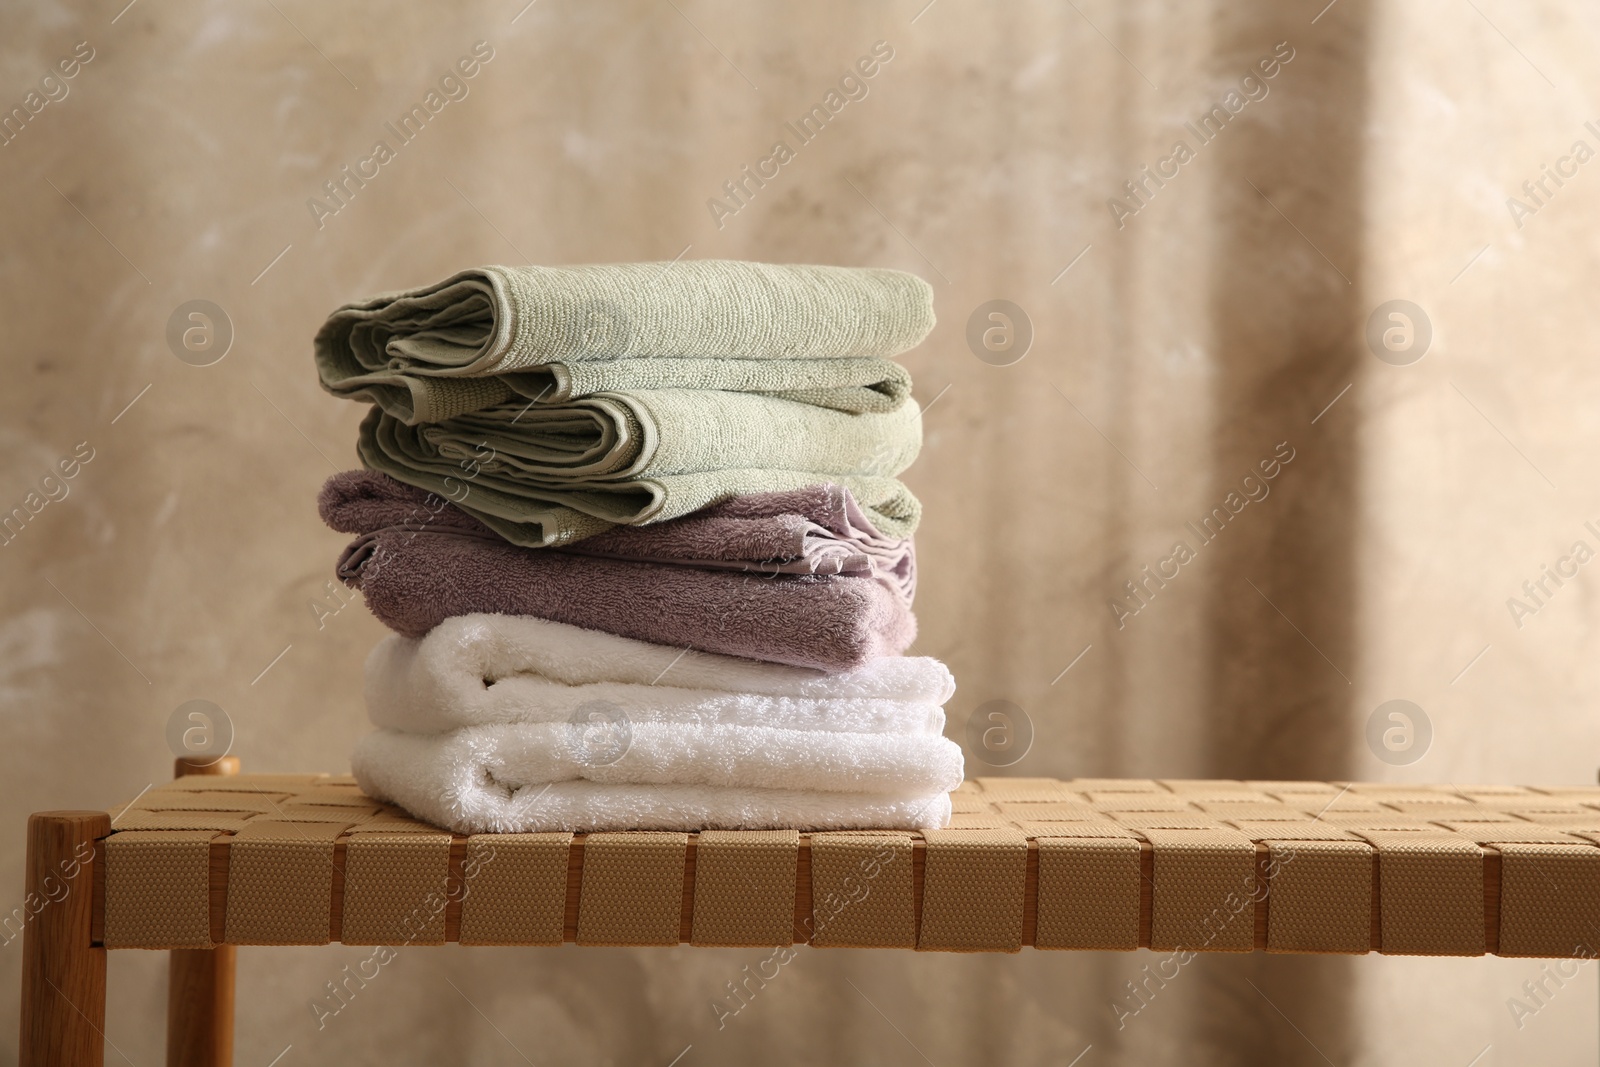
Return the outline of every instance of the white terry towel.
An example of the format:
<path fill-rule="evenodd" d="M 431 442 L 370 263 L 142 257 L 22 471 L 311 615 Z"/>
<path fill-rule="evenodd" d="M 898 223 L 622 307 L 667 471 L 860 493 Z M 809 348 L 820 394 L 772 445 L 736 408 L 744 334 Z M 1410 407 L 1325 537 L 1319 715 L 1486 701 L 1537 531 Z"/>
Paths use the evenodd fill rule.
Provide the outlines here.
<path fill-rule="evenodd" d="M 811 768 L 793 767 L 780 780 L 758 785 L 712 784 L 707 782 L 564 779 L 539 781 L 535 776 L 550 773 L 552 762 L 574 765 L 585 744 L 574 729 L 554 755 L 538 751 L 545 742 L 523 738 L 528 726 L 467 728 L 434 738 L 379 730 L 360 741 L 351 761 L 358 782 L 369 796 L 394 802 L 424 820 L 460 833 L 499 833 L 555 831 L 749 829 L 780 828 L 819 830 L 862 828 L 935 829 L 949 822 L 951 806 L 948 794 L 961 780 L 961 749 L 943 738 L 925 738 L 924 743 L 946 747 L 938 784 L 886 792 L 848 792 L 807 787 L 785 788 L 783 782 L 806 783 L 827 761 L 812 761 Z M 745 782 L 758 780 L 748 750 L 733 756 L 725 774 L 705 766 L 700 776 Z M 648 750 L 650 759 L 618 759 L 628 772 L 670 764 L 672 756 L 636 735 L 628 751 Z M 854 770 L 861 771 L 872 762 L 869 752 L 860 752 Z"/>
<path fill-rule="evenodd" d="M 491 681 L 518 675 L 538 676 L 570 685 L 616 682 L 824 699 L 859 697 L 942 704 L 956 691 L 953 677 L 940 662 L 924 657 L 882 657 L 852 671 L 834 673 L 658 645 L 528 616 L 476 614 L 447 618 L 421 639 L 391 638 L 377 648 L 407 649 L 429 661 L 426 671 L 441 677 L 452 674 Z"/>
<path fill-rule="evenodd" d="M 883 793 L 823 793 L 776 789 L 732 789 L 715 785 L 603 785 L 596 782 L 558 782 L 515 790 L 477 778 L 471 767 L 427 758 L 423 749 L 384 753 L 381 743 L 362 746 L 371 756 L 357 758 L 357 776 L 369 796 L 393 801 L 425 821 L 462 833 L 538 833 L 556 830 L 587 834 L 601 830 L 857 830 L 862 829 L 935 830 L 950 821 L 950 793 L 939 792 L 923 797 L 897 797 Z"/>
<path fill-rule="evenodd" d="M 533 618 L 478 614 L 448 619 L 420 640 L 389 636 L 367 658 L 366 691 L 371 718 L 381 729 L 360 741 L 352 758 L 353 771 L 365 792 L 459 832 L 532 832 L 548 830 L 759 828 L 839 829 L 865 827 L 924 829 L 945 825 L 951 812 L 947 793 L 962 782 L 962 750 L 943 736 L 943 704 L 955 691 L 949 670 L 933 659 L 889 656 L 842 675 L 675 649 Z"/>
<path fill-rule="evenodd" d="M 632 723 L 676 723 L 690 726 L 733 725 L 836 732 L 940 736 L 946 722 L 940 705 L 952 695 L 955 685 L 945 665 L 925 657 L 882 658 L 854 671 L 836 674 L 669 648 L 535 618 L 490 615 L 449 618 L 420 640 L 392 635 L 375 646 L 364 667 L 366 700 L 372 723 L 383 728 L 427 735 L 475 725 L 628 719 Z"/>

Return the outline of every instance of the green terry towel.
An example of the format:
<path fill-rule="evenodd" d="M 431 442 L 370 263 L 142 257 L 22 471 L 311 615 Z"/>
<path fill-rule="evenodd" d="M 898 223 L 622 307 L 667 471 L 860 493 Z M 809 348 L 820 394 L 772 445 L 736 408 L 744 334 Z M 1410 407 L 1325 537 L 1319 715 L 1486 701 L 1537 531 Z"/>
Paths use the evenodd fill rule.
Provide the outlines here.
<path fill-rule="evenodd" d="M 334 312 L 316 335 L 315 356 L 323 386 L 336 395 L 372 401 L 408 424 L 437 422 L 516 399 L 561 402 L 601 393 L 645 389 L 715 389 L 761 393 L 849 412 L 882 413 L 903 404 L 911 389 L 904 370 L 887 359 L 920 343 L 934 325 L 931 286 L 913 274 L 883 269 L 694 260 L 681 262 L 557 267 L 487 267 L 464 271 L 440 283 L 354 302 Z"/>
<path fill-rule="evenodd" d="M 516 400 L 518 407 L 579 399 L 603 392 L 674 389 L 728 390 L 758 393 L 853 413 L 886 412 L 900 407 L 911 394 L 911 377 L 904 367 L 892 361 L 875 359 L 806 360 L 638 359 L 604 363 L 555 364 L 487 378 L 432 378 L 403 374 L 376 373 L 346 380 L 336 395 L 372 402 L 408 425 L 435 423 Z"/>
<path fill-rule="evenodd" d="M 448 498 L 513 543 L 530 546 L 565 545 L 619 524 L 635 525 L 675 518 L 736 495 L 791 489 L 832 481 L 852 491 L 884 536 L 909 537 L 920 518 L 920 504 L 895 477 L 913 462 L 921 443 L 921 411 L 913 400 L 891 411 L 856 414 L 752 393 L 668 389 L 633 393 L 602 393 L 558 404 L 505 403 L 434 424 L 413 426 L 375 406 L 361 425 L 357 448 L 364 465 Z"/>

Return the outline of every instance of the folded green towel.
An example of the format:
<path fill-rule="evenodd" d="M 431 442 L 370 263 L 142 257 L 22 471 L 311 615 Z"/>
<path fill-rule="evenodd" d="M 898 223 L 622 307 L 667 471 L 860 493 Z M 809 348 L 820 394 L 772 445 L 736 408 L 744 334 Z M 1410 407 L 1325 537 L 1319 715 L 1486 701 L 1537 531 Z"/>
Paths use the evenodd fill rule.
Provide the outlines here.
<path fill-rule="evenodd" d="M 878 529 L 891 539 L 910 536 L 920 516 L 920 504 L 894 476 L 910 465 L 921 445 L 921 408 L 912 400 L 891 411 L 855 414 L 756 394 L 721 391 L 665 389 L 632 393 L 603 393 L 559 404 L 506 403 L 419 428 L 374 407 L 362 424 L 357 449 L 365 466 L 448 498 L 514 543 L 532 546 L 567 544 L 619 524 L 635 525 L 674 518 L 736 495 L 785 490 L 832 481 L 852 491 Z"/>
<path fill-rule="evenodd" d="M 931 286 L 914 275 L 892 270 L 691 260 L 682 262 L 558 267 L 486 267 L 462 272 L 440 283 L 351 303 L 333 313 L 317 334 L 314 351 L 323 386 L 337 395 L 372 401 L 411 425 L 438 421 L 514 400 L 563 401 L 604 392 L 644 389 L 712 389 L 762 393 L 850 412 L 883 412 L 902 404 L 911 391 L 905 371 L 885 359 L 918 345 L 934 325 Z"/>
<path fill-rule="evenodd" d="M 518 404 L 564 402 L 604 392 L 674 389 L 728 390 L 758 393 L 853 413 L 882 412 L 898 409 L 911 394 L 911 377 L 904 367 L 890 360 L 868 359 L 807 360 L 633 359 L 607 363 L 556 364 L 485 378 L 431 378 L 400 374 L 375 373 L 348 379 L 334 393 L 351 399 L 371 401 L 407 425 L 435 423 L 512 401 Z"/>

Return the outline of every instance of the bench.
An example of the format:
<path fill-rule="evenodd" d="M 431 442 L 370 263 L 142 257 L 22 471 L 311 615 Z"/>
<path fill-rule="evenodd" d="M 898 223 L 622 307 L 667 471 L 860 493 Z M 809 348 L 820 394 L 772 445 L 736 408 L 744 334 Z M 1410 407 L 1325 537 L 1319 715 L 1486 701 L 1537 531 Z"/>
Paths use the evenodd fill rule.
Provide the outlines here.
<path fill-rule="evenodd" d="M 1600 787 L 1424 786 L 1340 782 L 977 778 L 953 793 L 953 826 L 937 831 L 453 834 L 364 796 L 349 776 L 239 773 L 236 758 L 201 767 L 179 760 L 178 777 L 108 811 L 37 812 L 28 825 L 20 1063 L 27 1067 L 102 1064 L 107 949 L 169 949 L 168 1065 L 231 1064 L 234 952 L 239 945 L 519 945 L 850 946 L 938 951 L 1131 950 L 1555 957 L 1586 955 L 1600 921 Z"/>

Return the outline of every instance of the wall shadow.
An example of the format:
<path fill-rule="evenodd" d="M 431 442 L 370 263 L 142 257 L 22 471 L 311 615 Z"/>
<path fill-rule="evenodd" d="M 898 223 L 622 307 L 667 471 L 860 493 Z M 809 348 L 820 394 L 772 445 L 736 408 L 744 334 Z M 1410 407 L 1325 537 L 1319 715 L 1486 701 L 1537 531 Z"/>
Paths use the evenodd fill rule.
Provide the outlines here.
<path fill-rule="evenodd" d="M 1350 723 L 1357 665 L 1355 543 L 1359 458 L 1354 402 L 1311 421 L 1357 375 L 1363 308 L 1362 264 L 1364 227 L 1363 130 L 1367 114 L 1371 11 L 1366 0 L 1345 0 L 1312 21 L 1320 5 L 1219 5 L 1212 24 L 1219 97 L 1284 41 L 1294 57 L 1218 138 L 1212 190 L 1215 232 L 1209 296 L 1216 370 L 1209 503 L 1221 503 L 1261 461 L 1294 450 L 1264 499 L 1250 502 L 1207 547 L 1205 774 L 1225 778 L 1348 778 L 1356 775 Z M 1213 1049 L 1214 1062 L 1344 1063 L 1358 1046 L 1351 961 L 1335 958 L 1254 956 L 1208 959 L 1209 988 L 1192 1021 L 1194 1039 Z"/>

